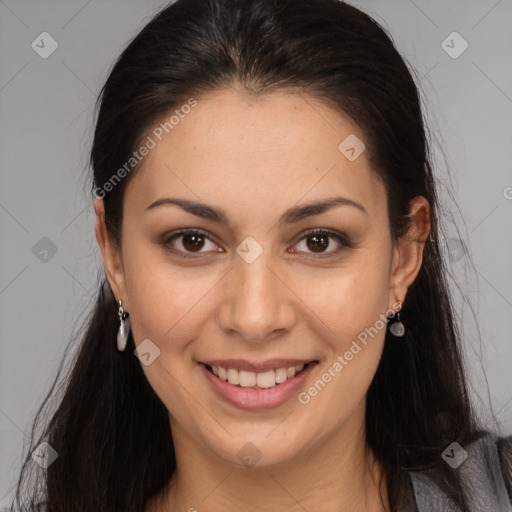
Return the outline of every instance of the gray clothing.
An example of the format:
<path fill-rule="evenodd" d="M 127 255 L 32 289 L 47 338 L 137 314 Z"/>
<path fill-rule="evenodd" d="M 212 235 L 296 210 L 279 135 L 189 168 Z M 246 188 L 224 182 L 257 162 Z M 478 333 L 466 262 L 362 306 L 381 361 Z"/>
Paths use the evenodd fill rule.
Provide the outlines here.
<path fill-rule="evenodd" d="M 456 467 L 452 466 L 453 471 L 457 471 L 462 478 L 463 484 L 470 496 L 470 502 L 471 512 L 512 512 L 512 436 L 503 439 L 489 433 L 464 448 L 468 458 Z M 456 512 L 460 509 L 446 493 L 442 492 L 429 476 L 431 470 L 423 471 L 409 471 L 414 498 L 411 502 L 411 512 Z M 453 460 L 456 455 L 464 454 L 456 446 L 455 451 L 451 450 L 449 455 Z"/>

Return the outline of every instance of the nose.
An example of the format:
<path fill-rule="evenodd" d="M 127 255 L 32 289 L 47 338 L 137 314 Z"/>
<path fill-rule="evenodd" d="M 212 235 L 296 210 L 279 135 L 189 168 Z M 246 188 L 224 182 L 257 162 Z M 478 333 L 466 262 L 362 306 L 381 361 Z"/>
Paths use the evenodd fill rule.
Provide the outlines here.
<path fill-rule="evenodd" d="M 221 329 L 229 335 L 234 335 L 248 342 L 255 343 L 269 341 L 290 331 L 296 320 L 296 309 L 294 305 L 294 295 L 287 284 L 283 269 L 271 261 L 272 257 L 266 255 L 271 251 L 264 251 L 254 262 L 249 263 L 239 256 L 235 258 L 234 267 L 227 277 L 223 299 L 218 316 Z"/>

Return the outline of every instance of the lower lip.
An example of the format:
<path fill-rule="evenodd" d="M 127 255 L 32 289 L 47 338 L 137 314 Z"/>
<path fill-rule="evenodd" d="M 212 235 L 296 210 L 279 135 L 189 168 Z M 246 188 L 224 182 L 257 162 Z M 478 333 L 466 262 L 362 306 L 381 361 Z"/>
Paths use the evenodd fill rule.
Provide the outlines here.
<path fill-rule="evenodd" d="M 217 394 L 227 402 L 237 407 L 250 410 L 258 410 L 271 408 L 280 406 L 298 394 L 298 392 L 317 363 L 311 363 L 295 377 L 287 379 L 284 383 L 277 384 L 271 388 L 253 389 L 236 386 L 222 380 L 209 371 L 204 364 L 199 363 L 202 372 Z"/>

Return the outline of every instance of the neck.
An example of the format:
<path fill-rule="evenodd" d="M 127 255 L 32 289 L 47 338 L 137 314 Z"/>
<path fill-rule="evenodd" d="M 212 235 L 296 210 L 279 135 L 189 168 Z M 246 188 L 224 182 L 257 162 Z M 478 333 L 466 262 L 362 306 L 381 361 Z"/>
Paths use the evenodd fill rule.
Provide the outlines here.
<path fill-rule="evenodd" d="M 282 508 L 291 511 L 318 510 L 319 503 L 324 512 L 344 512 L 390 512 L 385 477 L 379 490 L 383 470 L 371 451 L 365 448 L 364 413 L 355 413 L 343 428 L 326 436 L 311 446 L 304 448 L 292 461 L 266 466 L 243 467 L 234 465 L 210 453 L 176 425 L 172 427 L 176 455 L 177 469 L 166 491 L 156 498 L 145 512 L 174 512 L 179 510 L 219 512 L 233 509 L 235 504 L 243 503 L 244 512 L 258 512 Z M 360 427 L 354 429 L 354 423 Z"/>

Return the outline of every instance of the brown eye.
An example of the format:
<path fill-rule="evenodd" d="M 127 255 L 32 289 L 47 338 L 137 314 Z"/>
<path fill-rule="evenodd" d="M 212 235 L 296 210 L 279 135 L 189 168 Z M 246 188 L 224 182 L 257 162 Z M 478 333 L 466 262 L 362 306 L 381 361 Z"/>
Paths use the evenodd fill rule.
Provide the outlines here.
<path fill-rule="evenodd" d="M 306 237 L 307 243 L 308 248 L 315 252 L 323 252 L 323 250 L 328 248 L 330 236 L 323 234 L 317 235 L 319 234 L 313 234 Z"/>
<path fill-rule="evenodd" d="M 185 258 L 195 258 L 194 252 L 199 255 L 203 253 L 212 252 L 220 252 L 217 245 L 209 238 L 205 232 L 198 230 L 180 230 L 164 240 L 162 244 L 166 250 Z M 208 249 L 208 243 L 212 244 L 210 250 L 201 250 L 206 247 Z"/>
<path fill-rule="evenodd" d="M 304 250 L 294 251 L 292 252 L 303 252 L 307 254 L 317 254 L 321 257 L 329 257 L 337 254 L 345 247 L 351 247 L 350 241 L 346 236 L 333 231 L 321 228 L 316 228 L 316 229 L 306 233 L 297 245 L 298 248 L 301 244 Z M 331 248 L 335 250 L 327 250 Z"/>
<path fill-rule="evenodd" d="M 188 251 L 193 251 L 199 250 L 203 247 L 205 238 L 202 234 L 192 233 L 190 234 L 182 235 L 182 244 L 184 248 Z"/>

